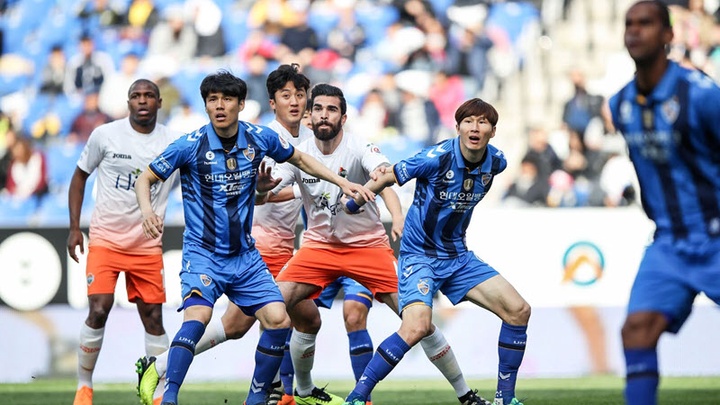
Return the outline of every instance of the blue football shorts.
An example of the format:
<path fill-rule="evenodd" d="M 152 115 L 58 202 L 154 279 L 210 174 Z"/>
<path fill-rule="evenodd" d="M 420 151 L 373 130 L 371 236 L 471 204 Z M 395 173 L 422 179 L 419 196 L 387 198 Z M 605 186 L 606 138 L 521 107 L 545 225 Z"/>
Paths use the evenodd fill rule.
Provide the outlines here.
<path fill-rule="evenodd" d="M 434 295 L 439 290 L 455 305 L 461 302 L 472 288 L 494 276 L 499 274 L 495 269 L 480 259 L 473 252 L 469 251 L 455 258 L 447 259 L 434 258 L 416 254 L 401 254 L 398 263 L 399 295 L 399 304 L 400 310 L 411 304 L 421 302 L 432 308 Z"/>
<path fill-rule="evenodd" d="M 344 294 L 344 300 L 350 300 L 360 302 L 370 309 L 372 306 L 372 302 L 373 296 L 370 290 L 369 290 L 353 279 L 348 277 L 342 276 L 324 288 L 319 297 L 314 300 L 318 307 L 331 308 L 335 298 L 342 287 Z"/>
<path fill-rule="evenodd" d="M 667 237 L 654 241 L 646 250 L 631 290 L 628 308 L 628 314 L 647 311 L 664 313 L 670 324 L 667 331 L 677 333 L 690 315 L 695 298 L 701 292 L 716 303 L 720 305 L 720 239 L 713 240 L 699 252 L 689 253 L 684 249 L 679 249 Z"/>
<path fill-rule="evenodd" d="M 183 250 L 183 265 L 180 275 L 183 299 L 187 299 L 192 294 L 198 294 L 206 300 L 214 304 L 223 293 L 245 313 L 253 317 L 256 310 L 272 302 L 284 302 L 279 289 L 258 251 L 253 249 L 238 255 L 228 256 L 221 256 L 193 246 L 186 246 Z"/>

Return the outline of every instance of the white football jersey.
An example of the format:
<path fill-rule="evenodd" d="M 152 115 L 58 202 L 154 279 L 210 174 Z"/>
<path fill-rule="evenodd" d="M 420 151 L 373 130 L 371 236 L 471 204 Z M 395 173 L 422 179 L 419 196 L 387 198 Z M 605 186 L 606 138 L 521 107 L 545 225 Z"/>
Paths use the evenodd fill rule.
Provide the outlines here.
<path fill-rule="evenodd" d="M 330 245 L 354 247 L 381 246 L 389 246 L 389 241 L 385 229 L 381 221 L 378 207 L 375 202 L 369 202 L 363 206 L 361 213 L 353 215 L 346 214 L 343 210 L 341 204 L 342 191 L 338 186 L 310 175 L 289 164 L 278 165 L 278 174 L 283 180 L 275 190 L 279 190 L 295 181 L 300 187 L 303 204 L 308 217 L 308 224 L 302 240 L 303 246 L 326 248 Z M 354 183 L 365 184 L 370 178 L 368 174 L 380 165 L 389 161 L 374 144 L 368 144 L 348 133 L 344 133 L 343 138 L 333 154 L 325 155 L 317 147 L 314 138 L 300 143 L 297 149 L 310 155 L 334 172 Z"/>
<path fill-rule="evenodd" d="M 155 254 L 161 252 L 161 238 L 151 239 L 144 236 L 142 228 L 142 216 L 138 205 L 134 188 L 136 179 L 147 167 L 149 163 L 163 151 L 173 141 L 183 134 L 172 130 L 158 123 L 151 134 L 142 134 L 133 129 L 128 118 L 123 118 L 100 126 L 93 131 L 77 163 L 78 168 L 88 173 L 98 170 L 96 182 L 97 192 L 95 208 L 90 221 L 89 244 L 101 246 L 131 254 Z M 152 207 L 157 214 L 164 217 L 169 193 L 176 179 L 174 177 L 165 182 L 156 182 L 151 189 Z"/>
<path fill-rule="evenodd" d="M 263 257 L 275 254 L 292 254 L 294 248 L 295 228 L 302 204 L 300 198 L 278 203 L 267 203 L 255 207 L 253 221 L 252 235 L 256 241 L 256 246 Z M 297 138 L 292 136 L 277 120 L 273 120 L 268 126 L 284 138 L 294 146 L 305 140 L 314 138 L 313 131 L 302 124 Z M 267 165 L 273 167 L 272 175 L 276 178 L 279 165 L 271 158 L 267 156 L 263 159 Z"/>

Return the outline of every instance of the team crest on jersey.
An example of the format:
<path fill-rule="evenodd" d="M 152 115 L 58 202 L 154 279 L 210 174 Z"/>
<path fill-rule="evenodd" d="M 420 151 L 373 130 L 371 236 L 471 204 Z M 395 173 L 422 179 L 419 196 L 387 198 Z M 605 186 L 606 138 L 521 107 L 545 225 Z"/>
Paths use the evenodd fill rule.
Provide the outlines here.
<path fill-rule="evenodd" d="M 86 281 L 88 286 L 90 286 L 94 281 L 94 274 L 91 273 L 87 275 Z"/>
<path fill-rule="evenodd" d="M 422 295 L 426 295 L 430 292 L 430 287 L 428 281 L 425 279 L 420 279 L 417 285 L 418 290 Z"/>
<path fill-rule="evenodd" d="M 338 175 L 343 178 L 347 178 L 347 173 L 348 175 L 347 169 L 340 167 L 338 171 Z"/>
<path fill-rule="evenodd" d="M 490 173 L 483 173 L 481 177 L 481 183 L 484 187 L 488 185 L 492 179 L 493 177 L 494 176 Z"/>
<path fill-rule="evenodd" d="M 200 279 L 203 285 L 207 287 L 208 286 L 212 283 L 212 278 L 209 276 L 204 274 L 200 274 Z"/>
<path fill-rule="evenodd" d="M 248 145 L 247 149 L 244 150 L 243 153 L 245 157 L 247 160 L 252 162 L 255 156 L 255 150 L 252 146 Z"/>
<path fill-rule="evenodd" d="M 677 119 L 679 115 L 681 107 L 678 98 L 675 96 L 670 99 L 664 102 L 661 107 L 661 112 L 664 119 L 668 124 L 673 124 Z"/>
<path fill-rule="evenodd" d="M 209 161 L 211 161 L 215 159 L 215 155 L 213 151 L 209 151 L 205 154 L 205 158 Z"/>
<path fill-rule="evenodd" d="M 226 161 L 226 166 L 228 170 L 233 170 L 237 169 L 238 166 L 237 161 L 234 157 L 229 157 Z"/>
<path fill-rule="evenodd" d="M 463 188 L 466 192 L 471 190 L 473 187 L 474 183 L 473 179 L 468 178 L 463 181 Z"/>
<path fill-rule="evenodd" d="M 620 115 L 619 119 L 622 123 L 627 124 L 632 122 L 632 105 L 630 101 L 626 100 L 625 100 L 621 102 L 619 110 L 620 110 Z"/>

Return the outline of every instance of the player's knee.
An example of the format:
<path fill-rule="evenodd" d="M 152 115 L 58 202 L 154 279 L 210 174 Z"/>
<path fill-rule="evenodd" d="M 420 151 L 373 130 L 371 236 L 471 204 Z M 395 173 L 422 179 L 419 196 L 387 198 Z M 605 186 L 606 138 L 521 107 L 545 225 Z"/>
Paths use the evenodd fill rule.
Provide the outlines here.
<path fill-rule="evenodd" d="M 665 329 L 667 324 L 662 315 L 649 313 L 636 313 L 628 315 L 621 330 L 621 334 L 624 348 L 644 348 L 655 347 L 661 334 Z"/>
<path fill-rule="evenodd" d="M 110 312 L 110 308 L 100 304 L 90 304 L 89 311 L 87 321 L 88 326 L 94 329 L 98 329 L 104 327 L 107 321 Z"/>
<path fill-rule="evenodd" d="M 367 318 L 364 314 L 357 311 L 351 311 L 345 314 L 345 326 L 347 331 L 350 332 L 367 329 Z"/>
<path fill-rule="evenodd" d="M 262 326 L 266 329 L 283 329 L 291 327 L 291 321 L 288 315 L 286 314 L 278 314 L 277 316 L 273 316 L 267 317 L 264 325 Z"/>
<path fill-rule="evenodd" d="M 531 312 L 531 306 L 525 301 L 523 300 L 512 307 L 508 309 L 507 313 L 503 320 L 507 323 L 513 325 L 528 325 Z"/>

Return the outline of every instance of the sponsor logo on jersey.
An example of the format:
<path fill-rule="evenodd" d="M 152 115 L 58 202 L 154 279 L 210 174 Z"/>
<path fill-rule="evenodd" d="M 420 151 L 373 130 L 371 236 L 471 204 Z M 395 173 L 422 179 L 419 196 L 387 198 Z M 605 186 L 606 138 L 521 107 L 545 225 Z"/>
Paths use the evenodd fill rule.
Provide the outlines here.
<path fill-rule="evenodd" d="M 449 180 L 454 178 L 455 174 L 453 170 L 449 170 L 445 175 L 445 178 Z"/>
<path fill-rule="evenodd" d="M 113 154 L 112 158 L 123 159 L 128 159 L 126 160 L 132 159 L 132 156 L 128 154 L 117 153 L 113 153 Z"/>
<path fill-rule="evenodd" d="M 319 183 L 320 179 L 316 178 L 302 178 L 302 182 L 305 184 L 310 184 Z"/>
<path fill-rule="evenodd" d="M 207 153 L 206 151 L 205 158 L 209 161 L 211 161 L 215 159 L 215 153 L 212 151 L 208 151 Z"/>
<path fill-rule="evenodd" d="M 348 170 L 344 168 L 341 166 L 338 171 L 338 175 L 343 178 L 347 178 Z"/>

